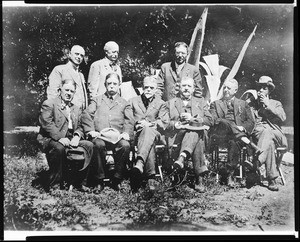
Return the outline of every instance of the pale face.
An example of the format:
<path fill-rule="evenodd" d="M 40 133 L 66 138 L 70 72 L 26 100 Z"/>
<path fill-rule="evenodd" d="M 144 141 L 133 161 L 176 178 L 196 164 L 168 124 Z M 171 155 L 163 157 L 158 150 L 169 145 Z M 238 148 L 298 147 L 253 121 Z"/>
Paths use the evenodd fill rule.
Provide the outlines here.
<path fill-rule="evenodd" d="M 110 76 L 110 78 L 106 80 L 106 87 L 108 94 L 112 96 L 118 93 L 120 84 L 118 79 L 117 78 L 112 76 L 111 78 Z"/>
<path fill-rule="evenodd" d="M 154 96 L 156 92 L 157 88 L 157 86 L 156 82 L 147 80 L 143 82 L 145 83 L 144 84 L 143 88 L 144 94 L 148 99 Z"/>
<path fill-rule="evenodd" d="M 105 51 L 106 56 L 109 60 L 113 62 L 117 60 L 118 58 L 119 51 L 119 47 L 114 45 L 110 46 L 108 50 Z"/>
<path fill-rule="evenodd" d="M 74 65 L 79 66 L 82 62 L 85 55 L 85 52 L 83 48 L 79 47 L 73 47 L 71 50 L 71 51 L 69 55 L 70 60 L 71 60 Z"/>
<path fill-rule="evenodd" d="M 66 103 L 67 103 L 71 102 L 74 96 L 75 90 L 76 90 L 74 85 L 71 83 L 67 83 L 63 85 L 60 91 L 61 99 Z"/>
<path fill-rule="evenodd" d="M 179 45 L 181 46 L 179 46 L 176 48 L 175 49 L 175 60 L 177 64 L 181 64 L 185 62 L 186 59 L 188 54 L 187 49 L 183 46 Z"/>
<path fill-rule="evenodd" d="M 180 84 L 180 92 L 182 96 L 189 99 L 193 94 L 194 92 L 194 80 L 192 79 L 184 79 L 186 80 L 182 80 Z"/>
<path fill-rule="evenodd" d="M 226 99 L 231 99 L 236 93 L 238 88 L 237 87 L 234 83 L 229 82 L 225 82 L 223 88 L 223 97 Z"/>

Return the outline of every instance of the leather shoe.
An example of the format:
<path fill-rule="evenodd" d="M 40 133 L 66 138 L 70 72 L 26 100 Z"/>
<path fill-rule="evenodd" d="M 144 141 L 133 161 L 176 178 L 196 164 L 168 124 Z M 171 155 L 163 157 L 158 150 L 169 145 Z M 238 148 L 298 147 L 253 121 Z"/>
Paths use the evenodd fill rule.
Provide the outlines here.
<path fill-rule="evenodd" d="M 227 178 L 227 186 L 231 188 L 234 188 L 235 184 L 233 177 L 233 173 L 230 173 Z"/>
<path fill-rule="evenodd" d="M 179 157 L 173 164 L 173 169 L 176 170 L 182 170 L 184 167 L 184 162 L 185 158 L 183 156 L 179 156 Z"/>
<path fill-rule="evenodd" d="M 133 192 L 137 192 L 138 188 L 139 189 L 141 181 L 141 176 L 142 176 L 141 172 L 137 167 L 133 167 L 131 171 L 131 174 L 130 185 Z"/>
<path fill-rule="evenodd" d="M 204 185 L 203 184 L 203 177 L 199 176 L 200 177 L 196 178 L 195 187 L 194 189 L 198 192 L 200 193 L 204 193 L 205 191 L 206 190 Z"/>
<path fill-rule="evenodd" d="M 116 191 L 119 191 L 120 189 L 120 183 L 121 183 L 120 179 L 116 178 L 112 178 L 111 187 L 113 189 Z"/>
<path fill-rule="evenodd" d="M 99 194 L 103 191 L 104 187 L 104 185 L 102 182 L 95 186 L 95 189 L 94 187 L 93 191 L 95 194 Z"/>
<path fill-rule="evenodd" d="M 154 191 L 157 190 L 157 183 L 155 179 L 150 178 L 149 180 L 148 178 L 148 183 L 150 191 Z"/>
<path fill-rule="evenodd" d="M 268 189 L 272 191 L 279 191 L 279 188 L 276 184 L 275 179 L 271 179 L 273 180 L 270 180 L 268 185 Z"/>

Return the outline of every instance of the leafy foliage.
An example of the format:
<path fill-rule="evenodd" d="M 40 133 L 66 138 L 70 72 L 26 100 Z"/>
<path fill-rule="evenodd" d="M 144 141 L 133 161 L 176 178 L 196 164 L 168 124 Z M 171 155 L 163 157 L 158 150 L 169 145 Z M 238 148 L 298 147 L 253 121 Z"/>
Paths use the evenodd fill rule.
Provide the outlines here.
<path fill-rule="evenodd" d="M 41 102 L 46 98 L 45 92 L 48 84 L 47 78 L 55 65 L 66 62 L 66 54 L 73 44 L 80 44 L 85 48 L 87 56 L 81 68 L 87 80 L 89 68 L 92 62 L 104 56 L 103 49 L 105 42 L 113 40 L 120 44 L 121 65 L 124 71 L 124 79 L 133 81 L 133 86 L 138 87 L 142 76 L 152 68 L 159 69 L 162 63 L 171 60 L 173 52 L 173 46 L 176 41 L 184 41 L 189 43 L 194 28 L 205 6 L 198 5 L 186 6 L 180 5 L 118 6 L 110 6 L 64 7 L 60 6 L 30 7 L 3 7 L 3 56 L 4 64 L 3 68 L 4 90 L 4 130 L 10 129 L 17 125 L 37 125 L 37 118 Z M 270 5 L 262 6 L 216 6 L 208 6 L 208 15 L 202 52 L 202 56 L 210 54 L 219 54 L 221 65 L 232 67 L 245 41 L 256 24 L 258 25 L 256 34 L 247 50 L 236 78 L 240 83 L 240 96 L 246 89 L 254 87 L 254 83 L 260 75 L 268 75 L 272 76 L 277 87 L 273 93 L 273 97 L 283 102 L 289 117 L 288 122 L 292 122 L 292 94 L 293 86 L 292 68 L 293 62 L 292 56 L 293 24 L 293 6 L 286 5 L 274 6 Z"/>

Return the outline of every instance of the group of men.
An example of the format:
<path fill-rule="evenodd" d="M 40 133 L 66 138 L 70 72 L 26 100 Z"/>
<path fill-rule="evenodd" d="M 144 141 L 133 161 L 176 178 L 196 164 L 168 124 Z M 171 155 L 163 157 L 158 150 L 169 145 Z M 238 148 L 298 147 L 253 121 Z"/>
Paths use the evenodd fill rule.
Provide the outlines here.
<path fill-rule="evenodd" d="M 242 146 L 248 146 L 253 152 L 260 165 L 265 164 L 270 191 L 278 191 L 275 180 L 277 176 L 276 170 L 275 149 L 277 145 L 287 145 L 286 139 L 281 130 L 280 125 L 285 119 L 285 114 L 280 102 L 269 98 L 269 93 L 274 90 L 275 86 L 271 78 L 264 76 L 258 80 L 258 98 L 250 98 L 245 101 L 234 97 L 239 87 L 235 79 L 225 80 L 222 98 L 209 104 L 202 96 L 202 78 L 198 68 L 186 62 L 189 51 L 186 42 L 175 43 L 175 59 L 162 65 L 158 76 L 146 76 L 143 81 L 143 93 L 126 101 L 119 92 L 122 81 L 122 75 L 118 59 L 119 47 L 117 43 L 110 41 L 104 45 L 105 57 L 91 64 L 87 85 L 79 67 L 86 53 L 81 46 L 76 45 L 71 48 L 68 64 L 56 66 L 50 74 L 47 95 L 48 99 L 43 102 L 39 119 L 41 128 L 38 139 L 47 158 L 49 170 L 37 179 L 48 192 L 51 186 L 62 181 L 67 151 L 80 147 L 84 149 L 85 161 L 85 169 L 81 171 L 80 181 L 76 185 L 78 189 L 84 190 L 91 186 L 97 194 L 104 189 L 104 180 L 107 176 L 106 157 L 108 150 L 113 150 L 115 167 L 109 186 L 118 191 L 128 164 L 130 151 L 135 150 L 135 158 L 130 171 L 130 183 L 133 191 L 138 191 L 142 181 L 146 180 L 151 190 L 156 190 L 156 156 L 155 145 L 161 142 L 167 147 L 168 156 L 174 161 L 171 167 L 175 171 L 185 169 L 188 160 L 192 161 L 195 177 L 195 191 L 205 192 L 203 177 L 208 171 L 206 156 L 210 135 L 224 136 L 228 141 L 228 185 L 233 186 L 233 173 L 238 164 L 236 157 Z"/>

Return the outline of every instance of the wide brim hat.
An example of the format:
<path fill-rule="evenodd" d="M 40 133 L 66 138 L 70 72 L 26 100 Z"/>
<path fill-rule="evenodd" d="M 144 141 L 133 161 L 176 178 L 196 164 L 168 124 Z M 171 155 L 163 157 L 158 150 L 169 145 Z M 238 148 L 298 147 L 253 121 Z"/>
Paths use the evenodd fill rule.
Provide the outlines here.
<path fill-rule="evenodd" d="M 266 85 L 270 88 L 270 92 L 272 92 L 275 88 L 275 86 L 272 79 L 270 78 L 272 77 L 266 76 L 261 76 L 258 81 L 257 84 L 258 86 L 262 86 Z"/>
<path fill-rule="evenodd" d="M 189 123 L 185 125 L 185 129 L 189 130 L 196 131 L 204 130 L 210 128 L 206 125 L 203 125 L 202 121 L 201 123 L 199 119 L 191 119 Z"/>
<path fill-rule="evenodd" d="M 99 138 L 105 141 L 115 144 L 120 140 L 120 133 L 117 129 L 113 128 L 105 128 L 100 131 L 100 135 Z"/>
<path fill-rule="evenodd" d="M 254 89 L 250 89 L 246 91 L 241 95 L 240 99 L 245 100 L 246 100 L 247 96 L 247 94 L 251 94 L 255 99 L 256 101 L 258 99 L 258 95 L 256 90 Z"/>

